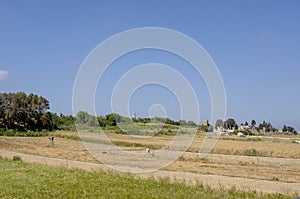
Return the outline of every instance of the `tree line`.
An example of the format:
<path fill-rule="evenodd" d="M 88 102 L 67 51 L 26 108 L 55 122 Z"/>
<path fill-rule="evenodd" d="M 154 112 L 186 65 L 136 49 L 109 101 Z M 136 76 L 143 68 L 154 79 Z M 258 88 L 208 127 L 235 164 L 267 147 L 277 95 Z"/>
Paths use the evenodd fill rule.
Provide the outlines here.
<path fill-rule="evenodd" d="M 51 113 L 48 111 L 50 107 L 49 102 L 46 98 L 31 93 L 31 94 L 27 95 L 23 92 L 19 92 L 17 93 L 0 93 L 0 127 L 5 128 L 6 130 L 10 129 L 27 130 L 34 130 L 51 129 L 51 123 L 52 119 L 51 117 Z"/>
<path fill-rule="evenodd" d="M 133 121 L 134 122 L 149 123 L 154 121 L 161 122 L 172 125 L 198 126 L 192 121 L 184 121 L 186 120 L 175 121 L 168 118 L 162 118 L 158 117 L 152 118 L 133 118 L 125 117 L 115 113 L 111 113 L 104 116 L 94 116 L 80 110 L 75 117 L 62 114 L 58 115 L 49 111 L 50 107 L 49 101 L 45 98 L 32 93 L 28 94 L 21 92 L 15 93 L 0 93 L 0 130 L 6 130 L 12 129 L 18 131 L 40 131 L 45 130 L 49 131 L 56 130 L 76 130 L 75 123 L 80 125 L 97 126 L 103 127 L 112 126 L 117 126 L 117 123 Z"/>
<path fill-rule="evenodd" d="M 32 93 L 28 94 L 21 92 L 15 93 L 0 93 L 0 130 L 3 129 L 7 130 L 12 129 L 19 131 L 40 131 L 45 130 L 49 131 L 56 130 L 68 130 L 75 131 L 76 129 L 75 124 L 93 126 L 98 127 L 117 126 L 117 123 L 128 122 L 146 123 L 157 122 L 163 123 L 169 125 L 186 126 L 195 127 L 198 125 L 195 122 L 182 120 L 176 121 L 169 118 L 153 117 L 155 118 L 129 118 L 115 113 L 111 113 L 104 116 L 94 116 L 80 110 L 74 118 L 72 115 L 67 116 L 62 114 L 58 115 L 49 111 L 50 107 L 49 101 L 45 98 Z M 278 129 L 274 128 L 271 123 L 263 122 L 256 126 L 256 121 L 252 120 L 250 125 L 247 121 L 241 126 L 251 126 L 251 128 L 259 131 L 263 130 L 266 132 L 271 132 L 278 131 Z M 216 121 L 215 128 L 233 129 L 237 129 L 238 125 L 234 119 L 230 118 L 224 121 L 220 119 Z M 296 130 L 290 126 L 284 125 L 281 132 L 288 132 L 297 134 Z M 204 131 L 208 131 L 207 127 Z M 213 127 L 210 124 L 209 127 Z"/>
<path fill-rule="evenodd" d="M 282 129 L 278 129 L 276 128 L 269 122 L 264 121 L 256 126 L 257 124 L 255 120 L 252 120 L 250 124 L 246 121 L 244 122 L 246 123 L 241 123 L 240 126 L 244 126 L 252 128 L 250 129 L 255 131 L 260 132 L 262 131 L 266 133 L 283 131 L 281 132 L 286 133 L 290 133 L 297 134 L 297 132 L 294 127 L 284 125 Z M 234 119 L 230 118 L 224 121 L 222 119 L 218 119 L 215 124 L 215 128 L 218 129 L 218 128 L 225 129 L 233 130 L 237 130 L 238 128 L 237 122 Z"/>
<path fill-rule="evenodd" d="M 133 118 L 122 116 L 116 113 L 112 113 L 108 114 L 105 116 L 95 116 L 91 115 L 84 111 L 79 111 L 74 119 L 75 123 L 80 125 L 95 126 L 105 127 L 108 126 L 117 126 L 118 123 L 127 123 L 131 122 L 140 123 L 146 123 L 157 122 L 171 125 L 175 125 L 179 126 L 179 125 L 183 126 L 196 127 L 197 125 L 195 122 L 182 120 L 176 121 L 169 118 L 156 117 L 152 118 Z"/>

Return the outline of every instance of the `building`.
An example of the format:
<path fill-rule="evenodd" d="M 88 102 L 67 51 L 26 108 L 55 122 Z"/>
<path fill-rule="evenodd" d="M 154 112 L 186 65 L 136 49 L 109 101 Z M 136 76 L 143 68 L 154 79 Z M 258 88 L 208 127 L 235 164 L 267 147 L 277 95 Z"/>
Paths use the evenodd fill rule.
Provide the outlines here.
<path fill-rule="evenodd" d="M 244 131 L 249 130 L 252 128 L 250 126 L 246 125 L 242 125 L 238 127 L 238 131 Z"/>
<path fill-rule="evenodd" d="M 135 119 L 136 117 L 136 112 L 133 112 L 132 118 Z"/>
<path fill-rule="evenodd" d="M 203 126 L 209 126 L 209 124 L 208 120 L 203 120 L 202 123 Z"/>

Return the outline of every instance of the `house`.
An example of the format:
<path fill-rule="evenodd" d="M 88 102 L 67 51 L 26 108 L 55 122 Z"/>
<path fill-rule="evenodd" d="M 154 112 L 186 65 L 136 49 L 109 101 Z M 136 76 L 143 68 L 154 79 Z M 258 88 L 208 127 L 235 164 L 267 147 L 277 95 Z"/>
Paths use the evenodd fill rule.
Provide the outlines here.
<path fill-rule="evenodd" d="M 208 120 L 203 120 L 202 123 L 203 126 L 209 126 L 209 124 Z"/>
<path fill-rule="evenodd" d="M 251 127 L 247 125 L 242 125 L 238 127 L 238 131 L 242 131 L 251 130 Z"/>

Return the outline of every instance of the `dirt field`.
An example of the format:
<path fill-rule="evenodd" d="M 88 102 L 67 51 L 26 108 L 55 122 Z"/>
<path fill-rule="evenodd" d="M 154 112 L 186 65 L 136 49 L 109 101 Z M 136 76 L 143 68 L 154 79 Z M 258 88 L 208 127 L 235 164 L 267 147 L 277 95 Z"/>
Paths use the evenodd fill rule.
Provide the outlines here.
<path fill-rule="evenodd" d="M 199 159 L 198 152 L 204 138 L 196 138 L 189 150 L 182 155 L 179 159 L 163 169 L 165 172 L 178 173 L 177 178 L 181 178 L 180 175 L 201 175 L 203 180 L 208 176 L 213 176 L 219 179 L 224 178 L 229 179 L 223 182 L 222 186 L 235 185 L 239 185 L 231 182 L 230 178 L 235 178 L 247 180 L 251 180 L 252 184 L 243 188 L 254 188 L 262 191 L 266 191 L 254 185 L 255 183 L 268 182 L 280 185 L 288 185 L 293 187 L 290 191 L 295 191 L 300 190 L 300 144 L 285 141 L 276 140 L 276 142 L 270 141 L 220 140 L 219 140 L 212 153 L 205 158 Z M 55 134 L 55 141 L 53 145 L 49 142 L 47 137 L 0 137 L 0 149 L 2 153 L 10 151 L 46 157 L 80 161 L 90 163 L 99 163 L 99 161 L 93 157 L 85 147 L 81 141 L 76 140 L 77 133 L 60 132 Z M 135 151 L 142 154 L 145 153 L 145 148 L 149 146 L 156 149 L 164 146 L 172 141 L 172 137 L 166 136 L 143 138 L 134 137 L 126 135 L 112 134 L 105 134 L 112 141 L 119 144 L 123 148 L 129 151 Z M 283 193 L 283 187 L 274 190 Z M 248 151 L 253 156 L 244 156 Z M 131 146 L 125 143 L 136 143 Z M 209 185 L 209 183 L 211 177 L 206 180 Z M 213 184 L 218 184 L 215 180 Z"/>

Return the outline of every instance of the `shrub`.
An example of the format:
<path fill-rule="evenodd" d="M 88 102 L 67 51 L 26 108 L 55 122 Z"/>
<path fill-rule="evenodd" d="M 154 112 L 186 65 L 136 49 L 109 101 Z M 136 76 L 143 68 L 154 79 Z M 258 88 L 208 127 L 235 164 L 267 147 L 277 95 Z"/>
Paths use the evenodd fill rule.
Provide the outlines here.
<path fill-rule="evenodd" d="M 272 181 L 279 181 L 279 178 L 274 176 L 273 175 Z"/>
<path fill-rule="evenodd" d="M 23 131 L 18 131 L 11 129 L 7 131 L 0 131 L 0 136 L 6 136 L 13 137 L 11 136 L 24 137 L 37 137 L 48 136 L 49 134 L 49 132 L 47 131 L 37 132 L 33 131 L 21 132 Z"/>
<path fill-rule="evenodd" d="M 252 131 L 248 130 L 247 130 L 243 133 L 246 135 L 255 135 Z"/>
<path fill-rule="evenodd" d="M 255 149 L 249 149 L 245 151 L 244 154 L 244 155 L 249 156 L 260 156 L 261 155 L 260 152 Z"/>
<path fill-rule="evenodd" d="M 22 158 L 19 156 L 13 156 L 13 161 L 22 161 Z"/>

